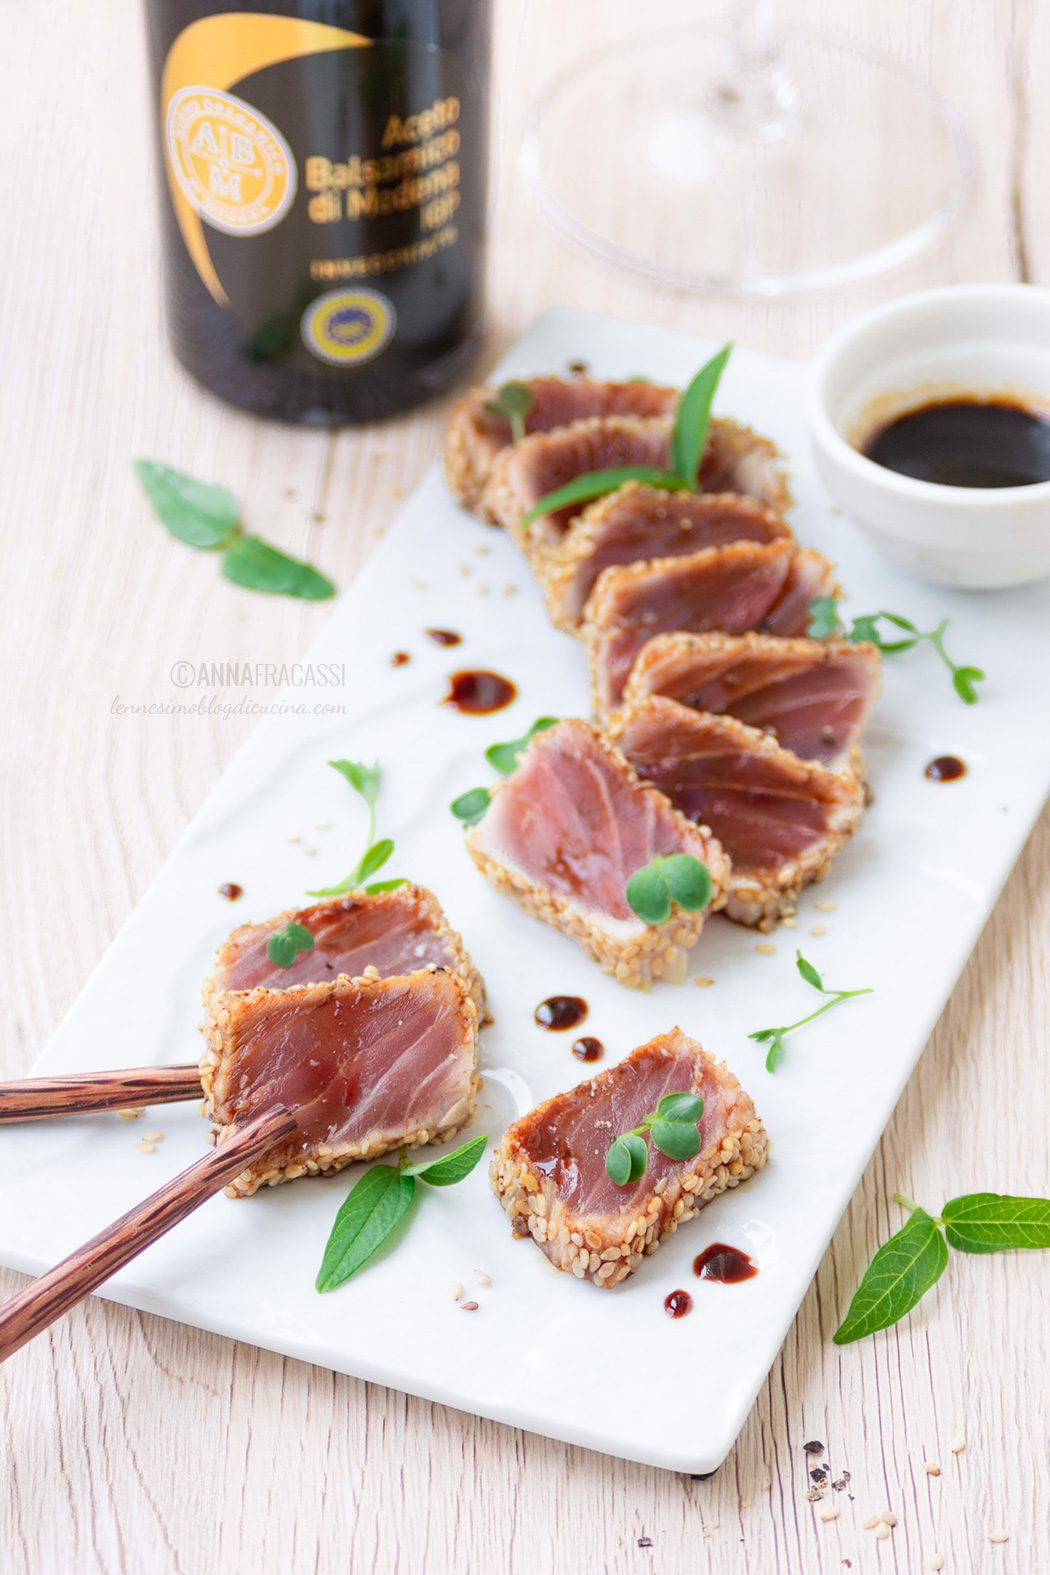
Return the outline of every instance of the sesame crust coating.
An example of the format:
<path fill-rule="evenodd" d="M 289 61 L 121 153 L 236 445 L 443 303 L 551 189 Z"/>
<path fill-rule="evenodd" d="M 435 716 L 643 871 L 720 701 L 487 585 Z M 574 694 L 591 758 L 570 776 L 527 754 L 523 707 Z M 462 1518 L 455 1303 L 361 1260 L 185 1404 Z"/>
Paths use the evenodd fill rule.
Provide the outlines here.
<path fill-rule="evenodd" d="M 634 1051 L 625 1061 L 587 1083 L 547 1101 L 513 1124 L 504 1136 L 490 1166 L 490 1182 L 518 1237 L 529 1236 L 556 1268 L 610 1289 L 638 1269 L 644 1256 L 654 1253 L 664 1239 L 719 1194 L 738 1185 L 766 1165 L 770 1142 L 752 1101 L 725 1066 L 715 1061 L 676 1028 Z M 663 1167 L 665 1173 L 624 1189 L 625 1202 L 618 1208 L 578 1212 L 562 1193 L 556 1167 L 536 1162 L 530 1138 L 544 1123 L 556 1128 L 562 1108 L 571 1113 L 582 1101 L 597 1112 L 638 1058 L 657 1056 L 678 1064 L 685 1053 L 692 1061 L 691 1087 L 709 1099 L 714 1087 L 719 1108 L 713 1120 L 705 1109 L 702 1149 L 694 1158 Z M 560 1164 L 576 1166 L 579 1157 L 572 1149 L 562 1153 Z M 617 1134 L 609 1129 L 601 1141 L 606 1148 Z M 585 1163 L 597 1163 L 592 1152 Z M 618 1123 L 593 1123 L 611 1128 Z"/>

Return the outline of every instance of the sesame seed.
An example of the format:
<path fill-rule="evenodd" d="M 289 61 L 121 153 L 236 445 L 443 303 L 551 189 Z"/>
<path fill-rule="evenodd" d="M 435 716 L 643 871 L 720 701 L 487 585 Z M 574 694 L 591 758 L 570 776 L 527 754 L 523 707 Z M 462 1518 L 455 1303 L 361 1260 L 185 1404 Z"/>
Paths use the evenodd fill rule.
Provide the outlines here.
<path fill-rule="evenodd" d="M 862 1523 L 862 1529 L 869 1530 L 874 1529 L 879 1523 L 879 1516 L 870 1516 Z"/>
<path fill-rule="evenodd" d="M 517 586 L 512 582 L 506 582 L 502 589 L 502 594 L 505 596 L 516 594 Z"/>
<path fill-rule="evenodd" d="M 324 820 L 326 821 L 317 822 L 314 830 L 323 831 L 331 828 L 331 821 Z"/>
<path fill-rule="evenodd" d="M 881 1514 L 879 1518 L 881 1523 L 891 1528 L 895 1527 L 897 1523 L 897 1517 L 892 1512 L 886 1511 Z"/>
<path fill-rule="evenodd" d="M 700 976 L 694 979 L 694 984 L 698 987 L 703 988 L 712 987 L 716 981 L 712 978 L 704 976 Z"/>
<path fill-rule="evenodd" d="M 938 1477 L 941 1473 L 941 1469 L 936 1463 L 928 1461 L 924 1461 L 924 1469 L 927 1474 L 932 1477 Z"/>
<path fill-rule="evenodd" d="M 463 1294 L 463 1285 L 457 1281 L 451 1283 L 450 1292 L 454 1300 L 459 1301 Z"/>
<path fill-rule="evenodd" d="M 145 1107 L 132 1107 L 118 1110 L 117 1114 L 120 1119 L 127 1120 L 133 1120 L 139 1118 L 144 1112 Z"/>
<path fill-rule="evenodd" d="M 490 1286 L 492 1282 L 491 1277 L 485 1271 L 475 1268 L 474 1273 L 475 1278 L 480 1285 L 485 1286 Z"/>
<path fill-rule="evenodd" d="M 794 930 L 797 929 L 797 919 L 789 916 L 790 917 L 783 917 L 780 922 L 783 928 L 790 930 Z"/>
<path fill-rule="evenodd" d="M 460 1310 L 473 1311 L 478 1310 L 479 1306 L 478 1301 L 470 1300 L 460 1304 Z"/>
<path fill-rule="evenodd" d="M 771 956 L 776 954 L 776 947 L 769 943 L 757 943 L 754 948 L 755 952 L 760 955 Z"/>
<path fill-rule="evenodd" d="M 823 936 L 827 933 L 826 926 L 818 924 L 811 928 L 810 933 L 812 937 L 819 937 Z"/>
<path fill-rule="evenodd" d="M 292 844 L 298 843 L 302 840 L 299 834 L 288 834 L 286 838 L 287 841 Z"/>
<path fill-rule="evenodd" d="M 312 846 L 304 844 L 302 848 L 303 853 L 307 856 L 316 856 L 317 852 L 316 848 Z"/>
<path fill-rule="evenodd" d="M 936 1573 L 943 1570 L 945 1563 L 945 1556 L 940 1553 L 936 1553 L 930 1558 L 928 1566 L 929 1570 Z"/>
<path fill-rule="evenodd" d="M 951 1443 L 950 1447 L 953 1454 L 958 1454 L 964 1451 L 966 1447 L 966 1443 L 963 1438 L 958 1437 Z"/>
<path fill-rule="evenodd" d="M 158 1131 L 155 1131 L 144 1134 L 144 1141 L 156 1143 L 163 1139 L 163 1134 Z"/>
<path fill-rule="evenodd" d="M 838 1518 L 839 1510 L 832 1506 L 821 1511 L 819 1517 L 821 1521 L 827 1523 L 832 1522 Z"/>
<path fill-rule="evenodd" d="M 476 545 L 473 549 L 474 553 L 479 556 L 484 556 L 490 554 L 491 548 L 487 545 L 482 544 L 480 545 Z"/>
<path fill-rule="evenodd" d="M 461 563 L 458 565 L 459 573 L 465 577 L 471 576 L 472 570 L 471 566 L 467 563 Z"/>
<path fill-rule="evenodd" d="M 1009 1540 L 1008 1533 L 1004 1530 L 998 1529 L 988 1534 L 988 1541 L 994 1544 L 1004 1544 Z"/>
<path fill-rule="evenodd" d="M 489 594 L 489 587 L 487 584 L 478 582 L 476 586 L 477 593 L 484 596 Z"/>
<path fill-rule="evenodd" d="M 155 1153 L 156 1149 L 154 1144 L 143 1141 L 136 1143 L 136 1147 L 140 1152 L 148 1154 Z"/>
<path fill-rule="evenodd" d="M 834 903 L 827 901 L 818 901 L 815 905 L 817 911 L 828 913 L 834 912 L 836 907 Z"/>
<path fill-rule="evenodd" d="M 881 1522 L 874 1527 L 876 1540 L 886 1540 L 891 1534 L 889 1525 Z"/>
<path fill-rule="evenodd" d="M 413 587 L 418 590 L 423 591 L 427 589 L 427 582 L 417 578 L 412 578 L 410 582 Z"/>

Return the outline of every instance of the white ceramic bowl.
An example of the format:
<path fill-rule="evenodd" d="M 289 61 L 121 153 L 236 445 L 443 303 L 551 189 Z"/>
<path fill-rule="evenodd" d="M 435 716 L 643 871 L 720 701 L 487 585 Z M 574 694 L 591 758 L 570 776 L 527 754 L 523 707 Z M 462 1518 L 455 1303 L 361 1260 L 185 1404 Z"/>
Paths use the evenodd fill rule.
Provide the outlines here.
<path fill-rule="evenodd" d="M 845 326 L 824 346 L 813 366 L 809 388 L 809 419 L 818 472 L 835 498 L 892 558 L 930 580 L 960 588 L 996 588 L 1032 582 L 1050 575 L 1050 482 L 1018 487 L 981 489 L 947 486 L 909 478 L 870 461 L 855 446 L 879 424 L 935 399 L 963 394 L 1020 398 L 1050 413 L 1050 291 L 1026 285 L 946 287 L 908 296 L 879 307 Z"/>

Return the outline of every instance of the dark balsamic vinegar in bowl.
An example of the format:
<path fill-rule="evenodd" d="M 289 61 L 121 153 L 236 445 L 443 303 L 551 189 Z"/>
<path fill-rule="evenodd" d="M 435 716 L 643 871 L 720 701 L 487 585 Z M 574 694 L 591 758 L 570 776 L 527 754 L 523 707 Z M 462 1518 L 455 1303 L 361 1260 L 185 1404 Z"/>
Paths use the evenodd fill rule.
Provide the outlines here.
<path fill-rule="evenodd" d="M 1050 418 L 1019 401 L 971 396 L 938 399 L 902 414 L 881 425 L 860 447 L 865 456 L 881 466 L 914 479 L 953 487 L 986 489 L 1028 486 L 1050 481 Z"/>

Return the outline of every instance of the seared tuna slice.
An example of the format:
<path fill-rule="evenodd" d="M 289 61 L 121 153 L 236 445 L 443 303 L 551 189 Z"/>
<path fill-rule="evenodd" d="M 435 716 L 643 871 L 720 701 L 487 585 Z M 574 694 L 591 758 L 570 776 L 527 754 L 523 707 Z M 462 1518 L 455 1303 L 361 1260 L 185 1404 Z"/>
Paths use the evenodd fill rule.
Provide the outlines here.
<path fill-rule="evenodd" d="M 533 737 L 513 774 L 494 788 L 484 817 L 467 833 L 467 846 L 477 865 L 499 888 L 510 892 L 527 912 L 574 938 L 605 970 L 626 985 L 646 988 L 654 978 L 682 979 L 688 950 L 697 941 L 706 915 L 674 909 L 664 924 L 647 925 L 632 912 L 625 895 L 629 878 L 657 855 L 689 854 L 707 866 L 713 884 L 712 907 L 720 907 L 729 869 L 721 848 L 706 830 L 675 811 L 662 793 L 642 784 L 619 752 L 585 722 L 571 718 Z"/>
<path fill-rule="evenodd" d="M 521 380 L 532 395 L 534 405 L 525 418 L 526 434 L 550 431 L 588 418 L 627 415 L 646 418 L 674 414 L 680 391 L 642 381 L 603 382 L 584 377 L 565 379 L 553 375 Z M 495 386 L 474 389 L 454 404 L 445 434 L 444 467 L 448 486 L 459 502 L 470 511 L 477 511 L 496 456 L 512 442 L 509 423 L 486 407 L 498 397 Z"/>
<path fill-rule="evenodd" d="M 329 1172 L 397 1148 L 444 1141 L 467 1124 L 473 1113 L 476 1090 L 477 1011 L 461 981 L 448 970 L 425 969 L 406 976 L 380 979 L 374 974 L 286 988 L 217 993 L 211 1000 L 206 1028 L 207 1045 L 201 1065 L 206 1110 L 220 1144 L 264 1110 L 281 1103 L 296 1111 L 297 1131 L 235 1180 L 226 1191 L 233 1197 L 308 1174 Z"/>
<path fill-rule="evenodd" d="M 731 715 L 772 735 L 795 754 L 836 770 L 851 761 L 878 691 L 881 658 L 876 646 L 836 641 L 778 638 L 752 633 L 742 635 L 673 633 L 656 636 L 642 648 L 623 696 L 628 705 L 656 693 L 697 710 Z"/>
<path fill-rule="evenodd" d="M 660 788 L 681 812 L 712 830 L 731 859 L 728 917 L 769 928 L 780 914 L 792 910 L 798 893 L 805 884 L 823 877 L 831 859 L 856 828 L 863 810 L 863 786 L 851 771 L 836 772 L 797 757 L 768 735 L 731 717 L 697 712 L 664 697 L 650 697 L 620 713 L 609 733 L 642 777 Z"/>
<path fill-rule="evenodd" d="M 839 595 L 830 563 L 815 549 L 799 549 L 786 540 L 762 546 L 747 541 L 679 557 L 604 569 L 585 609 L 584 617 L 594 703 L 600 711 L 618 705 L 635 661 L 645 643 L 657 634 L 676 631 L 742 633 L 753 629 L 785 638 L 804 635 L 809 623 L 809 604 L 817 597 Z"/>
<path fill-rule="evenodd" d="M 765 1165 L 769 1141 L 751 1099 L 724 1065 L 716 1062 L 677 1028 L 641 1046 L 615 1067 L 548 1101 L 514 1123 L 505 1135 L 490 1167 L 491 1182 L 518 1236 L 529 1235 L 556 1267 L 608 1289 L 638 1268 L 644 1255 L 654 1253 L 664 1238 L 716 1196 L 742 1182 Z M 641 1124 L 667 1093 L 691 1092 L 704 1098 L 700 1151 L 691 1159 L 675 1161 L 662 1154 L 650 1140 L 647 1167 L 640 1180 L 620 1187 L 606 1174 L 605 1157 L 615 1137 Z"/>
<path fill-rule="evenodd" d="M 503 451 L 495 460 L 482 504 L 486 517 L 512 531 L 532 563 L 538 567 L 557 546 L 578 509 L 571 507 L 537 519 L 522 532 L 519 521 L 541 498 L 584 473 L 632 465 L 669 470 L 672 421 L 668 418 L 643 419 L 623 416 L 585 421 L 546 434 L 537 434 Z M 768 441 L 728 420 L 716 417 L 711 423 L 699 476 L 701 491 L 745 493 L 781 513 L 791 501 L 775 447 Z"/>
<path fill-rule="evenodd" d="M 793 537 L 785 518 L 754 500 L 735 493 L 670 493 L 630 481 L 615 492 L 589 505 L 574 519 L 562 541 L 546 563 L 543 578 L 549 616 L 556 625 L 571 632 L 579 626 L 588 597 L 602 571 L 611 566 L 688 555 L 704 549 L 740 541 L 763 543 Z"/>
<path fill-rule="evenodd" d="M 205 1005 L 218 991 L 279 988 L 331 979 L 343 973 L 356 978 L 372 967 L 381 977 L 406 975 L 429 965 L 450 969 L 461 978 L 481 1015 L 485 1009 L 483 984 L 464 947 L 460 935 L 450 927 L 434 894 L 423 887 L 407 884 L 396 890 L 369 895 L 360 891 L 328 899 L 299 910 L 289 910 L 268 921 L 236 928 L 217 953 L 215 970 L 203 986 Z M 301 952 L 290 967 L 278 967 L 269 960 L 266 947 L 270 936 L 294 922 L 314 935 L 315 945 L 312 951 Z"/>

